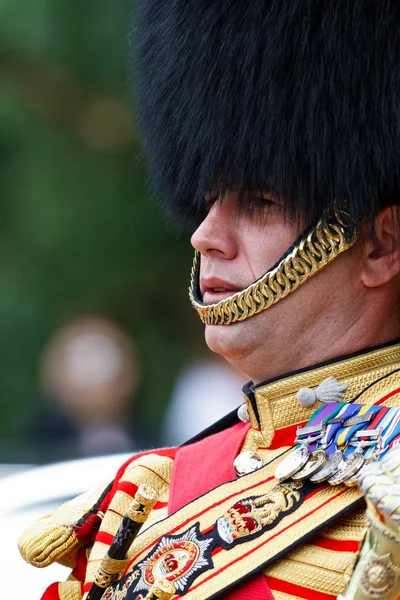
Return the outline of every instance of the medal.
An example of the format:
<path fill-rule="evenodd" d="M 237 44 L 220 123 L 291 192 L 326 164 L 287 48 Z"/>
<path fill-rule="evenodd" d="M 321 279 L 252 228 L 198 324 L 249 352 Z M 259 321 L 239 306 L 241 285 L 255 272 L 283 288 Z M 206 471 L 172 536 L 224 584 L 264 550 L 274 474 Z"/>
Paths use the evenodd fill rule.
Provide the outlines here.
<path fill-rule="evenodd" d="M 320 466 L 308 474 L 311 482 L 317 483 L 325 481 L 333 475 L 343 457 L 342 451 L 335 452 L 332 442 L 336 435 L 347 419 L 359 411 L 360 406 L 351 404 L 341 403 L 338 408 L 336 415 L 326 421 L 326 429 L 321 440 L 321 450 L 325 453 L 326 460 L 321 462 Z"/>
<path fill-rule="evenodd" d="M 310 477 L 310 481 L 314 483 L 320 483 L 325 481 L 332 477 L 337 470 L 339 465 L 343 459 L 343 453 L 339 450 L 337 450 L 329 456 L 324 466 L 320 469 L 314 474 Z"/>
<path fill-rule="evenodd" d="M 324 465 L 327 459 L 327 455 L 324 447 L 330 444 L 331 439 L 337 429 L 341 427 L 344 419 L 359 410 L 359 405 L 351 405 L 341 402 L 332 402 L 321 406 L 314 412 L 306 426 L 297 428 L 295 443 L 300 444 L 285 457 L 276 470 L 275 477 L 281 481 L 294 475 L 304 469 L 299 478 L 294 478 L 294 480 L 299 481 L 311 476 Z M 324 440 L 324 446 L 320 448 L 316 448 L 318 440 Z M 310 466 L 306 464 L 310 461 Z"/>
<path fill-rule="evenodd" d="M 275 472 L 275 478 L 282 481 L 290 477 L 305 465 L 308 460 L 310 453 L 308 445 L 305 443 L 300 446 L 296 448 L 289 453 L 278 466 Z"/>
<path fill-rule="evenodd" d="M 330 485 L 337 485 L 344 482 L 347 479 L 351 477 L 355 474 L 360 470 L 364 463 L 364 458 L 361 451 L 357 450 L 347 458 L 343 458 L 339 464 L 336 473 L 327 480 Z"/>
<path fill-rule="evenodd" d="M 263 466 L 263 462 L 261 457 L 258 452 L 250 451 L 244 451 L 239 454 L 235 459 L 233 463 L 234 470 L 237 477 L 241 477 L 242 476 L 253 472 Z"/>
<path fill-rule="evenodd" d="M 369 464 L 375 461 L 387 451 L 392 445 L 399 433 L 400 427 L 400 411 L 396 408 L 390 408 L 384 407 L 382 410 L 383 417 L 380 422 L 380 427 L 383 432 L 378 442 L 374 447 L 370 447 L 365 454 L 364 459 L 364 463 L 360 470 L 356 472 L 353 476 L 345 480 L 344 484 L 349 487 L 357 485 L 359 479 Z M 360 434 L 364 432 L 357 432 Z"/>
<path fill-rule="evenodd" d="M 275 478 L 282 481 L 290 477 L 304 466 L 308 460 L 313 449 L 315 448 L 309 446 L 322 437 L 322 430 L 320 413 L 326 413 L 326 405 L 322 405 L 314 412 L 306 427 L 297 429 L 295 443 L 301 443 L 285 457 L 278 466 L 275 472 Z M 312 437 L 302 437 L 309 436 L 310 433 L 315 435 Z"/>
<path fill-rule="evenodd" d="M 321 447 L 317 447 L 310 455 L 306 464 L 292 475 L 293 481 L 301 481 L 310 477 L 322 468 L 327 461 L 328 457 L 325 451 L 326 446 L 330 443 L 334 430 L 341 426 L 344 419 L 340 416 L 348 405 L 344 403 L 329 403 L 319 417 L 324 417 L 321 423 L 322 430 L 321 441 Z M 313 430 L 316 426 L 307 426 L 301 430 L 308 432 Z M 298 429 L 297 435 L 300 434 Z M 326 413 L 329 413 L 326 417 Z"/>
<path fill-rule="evenodd" d="M 381 434 L 381 429 L 374 429 L 383 418 L 385 414 L 383 407 L 375 406 L 370 407 L 362 406 L 357 416 L 347 421 L 348 422 L 356 423 L 346 427 L 338 436 L 338 447 L 342 446 L 346 448 L 344 452 L 343 460 L 339 463 L 337 470 L 328 480 L 329 485 L 338 485 L 351 478 L 356 475 L 363 465 L 365 461 L 363 454 L 364 448 L 370 445 L 374 445 Z M 360 431 L 365 423 L 367 418 L 370 424 L 367 429 Z M 351 444 L 358 448 L 354 451 L 350 448 Z M 371 417 L 367 416 L 371 413 Z"/>
<path fill-rule="evenodd" d="M 301 481 L 308 478 L 321 468 L 327 461 L 327 456 L 324 450 L 320 449 L 314 451 L 309 457 L 306 463 L 302 468 L 297 471 L 291 476 L 294 481 Z"/>
<path fill-rule="evenodd" d="M 382 407 L 376 406 L 367 407 L 362 405 L 358 413 L 345 421 L 345 427 L 337 433 L 337 446 L 343 449 L 342 459 L 337 465 L 336 471 L 327 479 L 330 485 L 337 485 L 352 477 L 360 470 L 364 463 L 363 451 L 366 446 L 373 442 L 355 441 L 354 444 L 359 446 L 355 452 L 350 448 L 351 441 L 354 436 L 360 437 L 357 433 L 363 426 L 367 422 L 373 422 L 369 427 L 371 430 L 379 421 L 378 415 L 382 411 Z M 380 432 L 374 432 L 369 436 L 365 430 L 363 437 L 377 437 Z"/>
<path fill-rule="evenodd" d="M 389 441 L 400 435 L 400 410 L 377 406 L 369 406 L 333 402 L 320 407 L 315 411 L 307 424 L 303 427 L 298 427 L 295 443 L 299 444 L 286 457 L 276 469 L 275 476 L 280 481 L 290 478 L 297 482 L 307 479 L 314 483 L 320 483 L 327 481 L 332 485 L 336 485 L 346 482 L 348 486 L 356 485 L 359 471 L 377 457 L 377 444 L 380 443 L 380 452 L 386 452 Z M 391 426 L 391 438 L 386 437 L 384 446 L 380 441 L 383 429 L 390 429 L 394 415 L 389 416 L 388 411 L 396 411 L 398 428 Z M 364 450 L 368 449 L 364 457 Z M 363 429 L 368 422 L 368 427 Z"/>
<path fill-rule="evenodd" d="M 369 464 L 376 461 L 376 458 L 372 458 L 365 459 L 363 464 L 359 471 L 357 471 L 354 475 L 343 481 L 344 484 L 348 487 L 352 487 L 357 485 L 358 483 L 359 477 L 362 477 L 362 475 L 365 470 Z"/>
<path fill-rule="evenodd" d="M 358 481 L 369 464 L 376 461 L 378 457 L 380 448 L 384 448 L 388 439 L 391 435 L 391 433 L 395 428 L 392 427 L 393 421 L 400 420 L 400 413 L 397 408 L 391 409 L 384 407 L 379 415 L 381 416 L 380 423 L 379 438 L 378 443 L 370 446 L 364 456 L 364 463 L 360 469 L 356 473 L 342 482 L 348 487 L 352 487 L 358 484 Z M 365 438 L 371 437 L 371 430 L 365 432 L 361 431 L 357 432 L 359 439 L 363 433 Z M 382 431 L 386 431 L 386 436 L 382 436 Z M 371 427 L 375 424 L 372 422 Z"/>

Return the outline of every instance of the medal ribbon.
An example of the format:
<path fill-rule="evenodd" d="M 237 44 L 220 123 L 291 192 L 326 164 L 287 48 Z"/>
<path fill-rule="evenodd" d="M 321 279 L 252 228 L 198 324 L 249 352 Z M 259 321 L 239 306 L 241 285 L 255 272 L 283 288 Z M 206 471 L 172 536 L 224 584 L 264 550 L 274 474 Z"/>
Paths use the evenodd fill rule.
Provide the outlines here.
<path fill-rule="evenodd" d="M 334 403 L 327 403 L 320 406 L 313 414 L 309 420 L 305 427 L 309 427 L 311 425 L 317 425 L 321 427 L 319 433 L 322 433 L 325 425 L 330 420 L 335 417 L 342 408 L 344 403 L 332 402 Z M 317 440 L 308 444 L 310 453 L 314 451 L 319 444 L 320 440 Z M 297 436 L 297 438 L 307 443 L 307 438 L 313 437 L 313 434 L 301 434 Z M 301 446 L 297 445 L 296 448 Z"/>
<path fill-rule="evenodd" d="M 367 432 L 371 430 L 378 429 L 378 426 L 380 426 L 383 433 L 384 428 L 388 427 L 389 423 L 387 418 L 389 413 L 391 409 L 388 407 L 381 407 L 381 409 L 372 420 L 370 424 L 366 427 L 364 431 L 366 432 L 365 436 L 360 436 L 360 441 L 365 441 L 369 439 Z"/>
<path fill-rule="evenodd" d="M 393 411 L 391 415 L 390 412 L 393 410 L 388 407 L 381 407 L 381 411 L 380 409 L 370 423 L 361 433 L 365 432 L 365 435 L 358 438 L 362 450 L 362 443 L 371 440 L 372 442 L 372 438 L 368 436 L 368 431 L 381 430 L 381 436 L 373 443 L 370 446 L 366 447 L 363 453 L 364 459 L 371 458 L 376 454 L 378 445 L 382 440 L 382 432 L 390 426 L 390 422 L 393 417 Z M 345 456 L 351 454 L 354 450 L 349 446 L 345 451 Z"/>
<path fill-rule="evenodd" d="M 317 426 L 321 426 L 322 422 L 326 416 L 325 417 L 326 408 L 330 405 L 326 404 L 323 404 L 315 410 L 308 421 L 303 429 L 310 427 L 312 425 Z M 311 433 L 301 433 L 296 436 L 300 439 L 307 439 L 307 437 L 311 437 L 315 434 Z M 335 406 L 339 403 L 333 403 Z M 321 429 L 321 427 L 318 428 Z"/>
<path fill-rule="evenodd" d="M 390 442 L 389 446 L 385 451 L 385 452 L 390 449 L 395 447 L 399 447 L 400 443 L 400 434 L 399 434 Z"/>
<path fill-rule="evenodd" d="M 311 444 L 309 448 L 312 453 L 319 447 L 326 443 L 329 444 L 336 429 L 341 426 L 341 422 L 330 424 L 332 425 L 327 425 L 330 421 L 336 418 L 342 412 L 344 408 L 349 406 L 348 404 L 342 402 L 338 403 L 326 403 L 326 410 L 321 412 L 322 419 L 321 423 L 322 429 L 324 432 L 322 438 Z"/>
<path fill-rule="evenodd" d="M 337 447 L 345 447 L 348 443 L 356 431 L 360 430 L 365 428 L 366 422 L 360 423 L 343 428 L 339 431 L 337 436 L 336 443 Z M 358 417 L 367 413 L 371 413 L 375 414 L 382 410 L 382 407 L 378 406 L 371 406 L 361 405 L 360 409 L 357 415 Z"/>
<path fill-rule="evenodd" d="M 381 424 L 383 431 L 381 438 L 375 450 L 376 455 L 380 457 L 387 452 L 387 450 L 395 444 L 393 444 L 400 434 L 400 411 L 397 407 L 387 409 L 385 417 Z M 368 454 L 372 454 L 369 448 Z"/>
<path fill-rule="evenodd" d="M 337 433 L 343 426 L 343 422 L 350 417 L 358 413 L 361 405 L 355 404 L 344 403 L 340 403 L 338 412 L 336 416 L 341 418 L 342 422 L 333 423 L 328 425 L 325 433 L 321 441 L 321 445 L 327 456 L 330 456 L 336 449 L 335 444 L 332 444 L 332 442 L 335 438 Z"/>
<path fill-rule="evenodd" d="M 364 410 L 364 414 L 374 414 L 375 416 L 367 426 L 363 423 L 356 425 L 351 426 L 347 428 L 343 433 L 344 434 L 340 441 L 344 440 L 344 449 L 343 453 L 346 457 L 354 453 L 355 447 L 351 446 L 349 443 L 356 432 L 357 431 L 362 430 L 366 432 L 370 430 L 375 429 L 384 416 L 386 412 L 385 407 L 377 406 L 371 406 L 369 407 L 364 407 L 368 410 Z M 360 439 L 360 441 L 364 441 L 370 439 L 366 434 L 364 440 Z M 370 446 L 375 448 L 375 443 Z M 363 414 L 360 410 L 359 414 Z"/>

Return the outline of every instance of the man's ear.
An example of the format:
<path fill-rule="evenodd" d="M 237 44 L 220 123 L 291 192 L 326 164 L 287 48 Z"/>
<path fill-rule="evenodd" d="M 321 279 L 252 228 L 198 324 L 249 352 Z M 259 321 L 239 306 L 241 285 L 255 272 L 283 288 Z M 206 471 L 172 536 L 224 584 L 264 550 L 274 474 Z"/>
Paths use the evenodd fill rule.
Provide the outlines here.
<path fill-rule="evenodd" d="M 400 206 L 391 206 L 380 211 L 375 221 L 375 240 L 369 239 L 365 244 L 364 264 L 361 275 L 362 282 L 368 287 L 377 287 L 387 283 L 400 273 Z"/>

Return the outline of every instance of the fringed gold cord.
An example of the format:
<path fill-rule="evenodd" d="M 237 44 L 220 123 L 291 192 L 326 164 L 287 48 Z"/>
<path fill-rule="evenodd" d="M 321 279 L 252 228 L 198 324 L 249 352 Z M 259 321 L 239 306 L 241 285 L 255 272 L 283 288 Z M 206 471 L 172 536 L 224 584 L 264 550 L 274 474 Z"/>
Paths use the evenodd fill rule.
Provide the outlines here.
<path fill-rule="evenodd" d="M 72 527 L 68 525 L 60 524 L 53 515 L 47 515 L 36 522 L 26 531 L 21 536 L 18 543 L 20 552 L 24 560 L 35 567 L 42 568 L 56 562 L 68 567 L 74 567 L 77 552 L 81 543 L 76 537 Z"/>
<path fill-rule="evenodd" d="M 25 532 L 21 536 L 19 542 L 20 553 L 25 560 L 34 566 L 42 568 L 56 562 L 73 569 L 79 548 L 91 542 L 104 514 L 96 510 L 96 506 L 106 493 L 109 487 L 102 486 L 85 493 L 59 506 L 54 513 L 43 517 L 37 521 Z"/>

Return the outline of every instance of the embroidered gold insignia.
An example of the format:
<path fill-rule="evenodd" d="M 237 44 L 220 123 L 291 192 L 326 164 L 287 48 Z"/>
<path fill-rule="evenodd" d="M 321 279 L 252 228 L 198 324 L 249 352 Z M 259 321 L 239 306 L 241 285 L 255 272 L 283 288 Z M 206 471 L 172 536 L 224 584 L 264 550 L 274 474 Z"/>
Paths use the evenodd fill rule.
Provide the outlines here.
<path fill-rule="evenodd" d="M 157 580 L 166 579 L 174 584 L 178 595 L 185 595 L 193 582 L 200 574 L 213 568 L 212 554 L 219 548 L 227 550 L 260 535 L 265 531 L 274 527 L 281 518 L 298 507 L 301 503 L 303 483 L 291 481 L 287 483 L 281 483 L 264 495 L 250 497 L 234 504 L 214 523 L 214 527 L 202 534 L 198 522 L 186 531 L 178 535 L 169 534 L 162 537 L 146 558 L 137 564 L 134 572 L 124 577 L 106 590 L 105 599 L 110 600 L 139 600 L 145 596 Z"/>
<path fill-rule="evenodd" d="M 296 490 L 301 487 L 301 484 L 289 483 L 291 484 L 280 484 L 268 493 L 263 496 L 236 504 L 227 511 L 224 516 L 217 520 L 217 528 L 219 536 L 228 544 L 232 544 L 236 540 L 243 537 L 247 537 L 261 530 L 275 521 L 281 513 L 289 511 L 300 498 L 300 493 Z"/>

